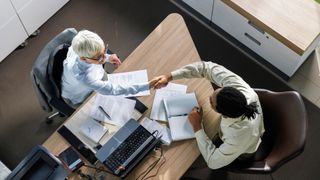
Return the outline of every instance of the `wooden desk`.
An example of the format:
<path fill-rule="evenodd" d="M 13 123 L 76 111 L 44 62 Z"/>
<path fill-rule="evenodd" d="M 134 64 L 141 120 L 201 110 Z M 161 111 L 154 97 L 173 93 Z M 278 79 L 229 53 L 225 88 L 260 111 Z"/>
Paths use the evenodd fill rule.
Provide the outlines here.
<path fill-rule="evenodd" d="M 116 72 L 135 71 L 133 70 L 147 69 L 149 78 L 150 79 L 155 76 L 168 73 L 184 65 L 201 60 L 182 17 L 177 14 L 170 14 L 128 57 Z M 200 153 L 195 139 L 182 141 L 172 143 L 170 146 L 164 147 L 164 156 L 167 160 L 162 166 L 154 179 L 172 180 L 179 179 L 190 166 Z M 204 125 L 207 133 L 211 137 L 216 133 L 219 115 L 211 109 L 208 98 L 212 92 L 212 88 L 210 82 L 204 79 L 194 79 L 192 80 L 179 80 L 174 82 L 188 85 L 188 92 L 196 92 L 197 97 L 199 104 L 204 108 Z M 43 145 L 53 153 L 58 154 L 70 145 L 56 131 Z M 127 179 L 136 179 L 155 159 L 148 155 L 127 177 Z M 151 90 L 151 95 L 139 98 L 149 108 L 145 116 L 149 117 L 155 92 Z M 81 106 L 68 120 L 75 118 L 84 106 Z M 158 169 L 159 164 L 148 174 L 151 175 Z M 109 179 L 118 179 L 117 177 L 110 175 Z M 87 171 L 84 166 L 82 171 Z M 71 178 L 77 179 L 75 176 Z"/>

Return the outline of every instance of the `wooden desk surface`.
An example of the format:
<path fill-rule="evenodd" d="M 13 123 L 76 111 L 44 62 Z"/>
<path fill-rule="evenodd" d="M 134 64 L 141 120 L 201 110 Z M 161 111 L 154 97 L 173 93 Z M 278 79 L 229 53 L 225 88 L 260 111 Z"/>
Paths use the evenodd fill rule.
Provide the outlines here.
<path fill-rule="evenodd" d="M 301 55 L 306 51 L 309 46 L 320 34 L 320 4 L 312 0 L 221 0 L 224 2 L 236 11 L 258 26 L 297 53 Z"/>
<path fill-rule="evenodd" d="M 147 69 L 149 79 L 155 76 L 168 73 L 184 65 L 201 60 L 183 19 L 179 14 L 170 14 L 128 57 L 116 72 L 123 72 L 143 69 Z M 172 180 L 180 178 L 193 162 L 200 154 L 195 139 L 171 143 L 171 146 L 164 146 L 164 156 L 166 160 L 159 170 L 155 179 Z M 213 90 L 209 81 L 202 79 L 194 79 L 192 80 L 179 80 L 174 82 L 188 85 L 188 92 L 196 92 L 197 97 L 199 104 L 204 108 L 204 125 L 207 133 L 211 137 L 216 133 L 219 115 L 211 109 L 208 99 Z M 66 148 L 68 144 L 56 131 L 44 144 L 53 154 L 58 154 Z M 155 161 L 154 157 L 148 155 L 127 177 L 127 179 L 136 179 L 151 163 Z M 151 109 L 155 91 L 151 90 L 151 95 L 138 98 L 149 107 L 145 115 L 146 117 L 150 116 Z M 150 175 L 155 174 L 161 162 L 148 174 Z M 74 113 L 69 120 L 77 116 Z M 75 175 L 69 179 L 78 179 Z M 110 175 L 112 179 L 118 179 L 117 177 Z M 79 113 L 79 108 L 75 113 Z M 83 167 L 84 171 L 87 170 Z"/>

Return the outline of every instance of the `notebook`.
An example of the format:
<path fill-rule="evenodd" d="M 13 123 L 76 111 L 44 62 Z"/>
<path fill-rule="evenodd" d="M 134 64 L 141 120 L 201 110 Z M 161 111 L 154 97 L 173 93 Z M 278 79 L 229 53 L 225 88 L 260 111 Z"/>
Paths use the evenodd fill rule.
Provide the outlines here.
<path fill-rule="evenodd" d="M 104 135 L 105 134 L 107 133 L 108 129 L 100 124 L 96 121 L 92 119 L 90 119 L 84 123 L 80 128 L 80 131 L 84 136 L 92 141 L 97 144 Z"/>
<path fill-rule="evenodd" d="M 117 131 L 107 143 L 103 145 L 101 149 L 98 150 L 95 156 L 110 170 L 116 175 L 124 178 L 155 146 L 159 141 L 155 136 L 149 132 L 141 125 L 134 119 L 130 119 L 126 124 Z"/>
<path fill-rule="evenodd" d="M 188 119 L 188 113 L 191 112 L 192 108 L 199 105 L 196 98 L 195 93 L 187 93 L 189 94 L 185 94 L 177 95 L 172 97 L 164 98 L 163 101 L 168 121 L 171 134 L 172 140 L 175 141 L 193 138 L 195 137 L 194 132 L 190 123 Z"/>

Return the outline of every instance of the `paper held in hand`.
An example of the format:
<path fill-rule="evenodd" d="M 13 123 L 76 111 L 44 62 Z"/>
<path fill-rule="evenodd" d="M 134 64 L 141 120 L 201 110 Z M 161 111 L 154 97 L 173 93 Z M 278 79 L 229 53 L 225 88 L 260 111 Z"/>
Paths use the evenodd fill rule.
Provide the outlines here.
<path fill-rule="evenodd" d="M 163 103 L 164 101 L 164 105 L 168 119 L 169 126 L 171 134 L 173 141 L 188 139 L 193 138 L 195 137 L 194 132 L 190 123 L 188 119 L 188 113 L 191 112 L 192 108 L 199 105 L 196 98 L 195 93 L 187 93 L 189 94 L 185 94 L 177 95 L 172 97 L 164 98 Z"/>
<path fill-rule="evenodd" d="M 148 82 L 148 79 L 147 70 L 140 70 L 138 71 L 133 71 L 129 72 L 119 73 L 108 74 L 108 81 L 112 82 L 111 83 L 125 86 L 134 85 Z M 126 95 L 125 97 L 141 96 L 145 96 L 150 95 L 150 90 L 149 89 L 147 90 L 138 92 L 140 93 Z"/>

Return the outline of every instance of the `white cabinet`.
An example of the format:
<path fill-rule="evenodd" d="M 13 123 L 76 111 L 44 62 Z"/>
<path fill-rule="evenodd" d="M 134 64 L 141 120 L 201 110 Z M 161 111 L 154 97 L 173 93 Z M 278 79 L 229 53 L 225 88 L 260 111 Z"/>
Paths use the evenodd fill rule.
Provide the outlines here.
<path fill-rule="evenodd" d="M 246 46 L 262 57 L 271 64 L 289 77 L 291 77 L 305 60 L 312 51 L 316 46 L 319 41 L 319 38 L 313 42 L 307 50 L 301 55 L 294 51 L 274 37 L 261 29 L 256 25 L 252 23 L 247 19 L 229 6 L 220 0 L 215 0 L 214 4 L 214 8 L 212 16 L 212 21 L 221 28 Z"/>
<path fill-rule="evenodd" d="M 28 36 L 24 29 L 22 24 L 17 15 L 10 1 L 11 0 L 3 0 L 1 1 L 0 12 L 0 39 L 1 43 L 0 44 L 0 62 L 25 40 Z"/>
<path fill-rule="evenodd" d="M 320 24 L 319 22 L 320 6 L 312 1 L 289 0 L 284 7 L 278 0 L 192 0 L 181 0 L 185 3 L 197 11 L 247 47 L 253 51 L 282 72 L 288 77 L 291 77 L 316 47 L 320 41 Z M 288 14 L 288 12 L 296 12 L 293 14 Z"/>
<path fill-rule="evenodd" d="M 56 12 L 65 4 L 70 0 L 11 0 L 14 7 L 15 7 L 16 11 L 22 22 L 28 34 L 30 35 L 34 32 L 45 22 Z"/>
<path fill-rule="evenodd" d="M 0 48 L 0 62 L 22 43 L 44 23 L 56 12 L 65 4 L 70 0 L 1 0 L 0 13 L 0 41 L 1 39 Z"/>
<path fill-rule="evenodd" d="M 211 20 L 212 9 L 213 7 L 213 1 L 215 0 L 181 0 L 185 3 L 194 9 L 209 20 Z"/>

